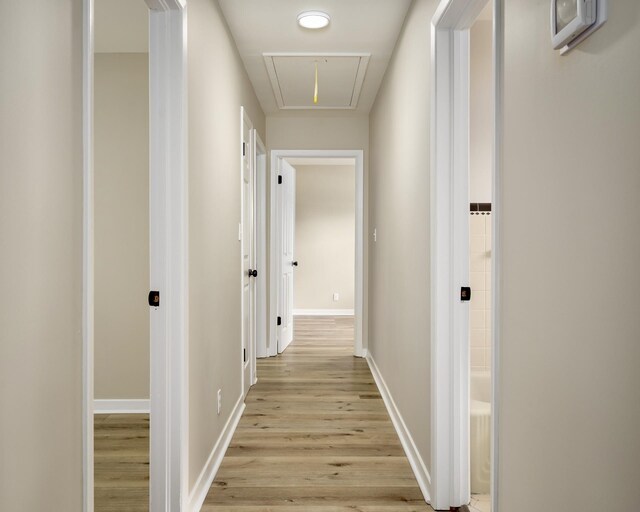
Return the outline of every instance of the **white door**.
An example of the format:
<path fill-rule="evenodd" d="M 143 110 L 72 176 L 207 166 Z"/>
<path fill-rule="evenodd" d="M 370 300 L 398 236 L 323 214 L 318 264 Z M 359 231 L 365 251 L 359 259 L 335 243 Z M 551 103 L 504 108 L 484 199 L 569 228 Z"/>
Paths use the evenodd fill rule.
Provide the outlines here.
<path fill-rule="evenodd" d="M 294 168 L 284 160 L 280 160 L 280 166 L 278 178 L 278 194 L 280 238 L 281 248 L 280 252 L 281 276 L 278 297 L 278 315 L 281 323 L 278 341 L 278 352 L 283 352 L 293 339 L 293 299 L 294 267 L 298 265 L 294 258 L 295 208 L 295 182 L 296 172 Z"/>
<path fill-rule="evenodd" d="M 251 136 L 252 128 L 251 124 L 243 110 L 242 125 L 242 228 L 241 243 L 242 265 L 242 355 L 243 393 L 245 397 L 254 380 L 252 360 L 254 356 L 255 342 L 255 296 L 257 272 L 255 265 L 255 220 L 254 216 L 255 178 Z"/>

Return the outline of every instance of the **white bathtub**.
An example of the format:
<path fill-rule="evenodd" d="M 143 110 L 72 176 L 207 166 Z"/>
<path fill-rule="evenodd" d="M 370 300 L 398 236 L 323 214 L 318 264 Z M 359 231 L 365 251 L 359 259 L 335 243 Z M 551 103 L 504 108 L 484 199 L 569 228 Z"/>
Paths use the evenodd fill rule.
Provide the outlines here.
<path fill-rule="evenodd" d="M 490 372 L 472 371 L 470 378 L 470 436 L 471 494 L 488 494 L 490 490 L 490 463 L 491 405 L 491 377 Z"/>

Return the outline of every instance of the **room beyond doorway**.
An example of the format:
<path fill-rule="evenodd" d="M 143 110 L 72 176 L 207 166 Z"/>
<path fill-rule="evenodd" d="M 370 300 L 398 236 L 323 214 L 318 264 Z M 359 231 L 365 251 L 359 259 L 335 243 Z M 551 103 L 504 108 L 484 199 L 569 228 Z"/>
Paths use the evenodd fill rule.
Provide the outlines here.
<path fill-rule="evenodd" d="M 291 162 L 298 166 L 307 163 L 312 164 L 320 159 L 337 159 L 335 163 L 353 165 L 355 172 L 354 206 L 355 210 L 354 236 L 353 301 L 353 308 L 345 308 L 348 314 L 353 314 L 355 320 L 354 355 L 361 357 L 366 356 L 366 343 L 363 339 L 364 253 L 364 219 L 363 150 L 272 150 L 271 155 L 271 204 L 270 283 L 279 283 L 275 286 L 270 286 L 270 318 L 269 355 L 276 355 L 286 348 L 288 338 L 285 331 L 286 326 L 293 326 L 293 300 L 294 286 L 286 278 L 285 267 L 288 271 L 290 266 L 295 268 L 296 258 L 283 252 L 283 235 L 288 229 L 295 233 L 291 224 L 286 222 L 286 218 L 282 217 L 282 209 L 286 199 L 280 196 L 280 190 L 292 194 L 283 180 L 283 174 L 287 174 L 289 180 L 295 180 L 295 170 L 291 171 Z M 299 307 L 299 313 L 305 313 L 303 309 Z M 278 190 L 279 185 L 285 186 Z M 340 291 L 337 298 L 339 303 Z M 331 302 L 334 296 L 332 291 Z"/>

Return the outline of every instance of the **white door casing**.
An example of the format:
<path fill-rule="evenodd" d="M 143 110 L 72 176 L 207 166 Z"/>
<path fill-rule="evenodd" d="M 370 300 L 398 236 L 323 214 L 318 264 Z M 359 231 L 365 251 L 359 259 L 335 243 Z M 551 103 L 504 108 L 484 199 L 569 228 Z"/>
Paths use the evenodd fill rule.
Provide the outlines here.
<path fill-rule="evenodd" d="M 242 283 L 242 350 L 241 354 L 243 387 L 243 396 L 246 397 L 247 392 L 254 382 L 255 326 L 256 312 L 255 303 L 256 293 L 255 240 L 255 179 L 252 135 L 254 130 L 245 110 L 241 107 L 241 192 L 242 202 L 241 225 Z"/>
<path fill-rule="evenodd" d="M 270 220 L 270 258 L 269 271 L 271 283 L 277 283 L 281 281 L 280 275 L 282 268 L 280 261 L 280 234 L 281 228 L 278 207 L 278 187 L 277 180 L 281 166 L 280 162 L 286 158 L 353 158 L 355 163 L 356 196 L 355 201 L 355 299 L 354 303 L 355 323 L 354 356 L 359 357 L 365 357 L 367 352 L 367 342 L 365 336 L 366 311 L 364 305 L 364 297 L 367 284 L 364 271 L 365 223 L 364 194 L 364 152 L 358 149 L 354 150 L 298 150 L 278 150 L 270 151 Z M 277 355 L 279 329 L 276 322 L 279 309 L 279 286 L 269 286 L 269 292 L 268 345 L 267 356 L 273 356 Z M 304 266 L 304 261 L 299 263 Z"/>
<path fill-rule="evenodd" d="M 278 315 L 281 320 L 278 339 L 278 353 L 283 352 L 293 339 L 293 304 L 294 284 L 295 214 L 295 183 L 296 171 L 289 163 L 282 159 L 279 162 L 278 189 L 277 196 L 278 204 L 280 232 L 280 261 L 281 269 L 279 289 L 279 300 Z"/>
<path fill-rule="evenodd" d="M 263 358 L 268 356 L 267 347 L 268 332 L 267 313 L 267 248 L 266 214 L 267 210 L 267 185 L 268 181 L 267 166 L 267 151 L 255 128 L 253 134 L 255 170 L 256 196 L 255 202 L 256 208 L 255 218 L 256 222 L 256 267 L 258 271 L 258 276 L 256 282 L 256 327 L 255 336 L 256 356 L 252 362 L 254 366 L 254 384 L 257 379 L 256 358 Z"/>
<path fill-rule="evenodd" d="M 150 364 L 150 512 L 164 512 L 183 509 L 188 495 L 187 465 L 188 391 L 186 383 L 188 295 L 187 263 L 188 257 L 187 231 L 188 207 L 186 111 L 186 0 L 145 0 L 149 11 L 150 177 L 150 289 L 160 291 L 160 307 L 150 310 L 150 335 L 151 341 Z M 83 512 L 93 512 L 93 381 L 94 295 L 93 154 L 94 0 L 83 0 L 83 256 Z"/>
<path fill-rule="evenodd" d="M 470 499 L 469 464 L 469 304 L 460 300 L 460 286 L 468 286 L 469 276 L 469 86 L 469 29 L 489 0 L 442 0 L 432 20 L 431 35 L 432 104 L 431 117 L 431 255 L 431 302 L 432 306 L 431 359 L 432 380 L 431 393 L 432 418 L 431 505 L 435 510 L 447 510 L 467 504 Z M 494 0 L 494 92 L 495 98 L 494 155 L 499 153 L 499 120 L 502 30 L 502 0 Z M 493 338 L 492 452 L 492 511 L 497 512 L 497 495 L 494 476 L 497 472 L 495 428 L 498 405 L 495 384 L 498 373 L 497 336 L 494 329 Z M 496 269 L 497 244 L 494 248 L 492 287 L 496 301 L 498 273 Z M 493 172 L 494 205 L 500 199 L 496 193 L 498 178 L 498 160 L 494 157 Z M 497 308 L 493 307 L 493 325 L 497 326 Z M 492 215 L 494 224 L 494 239 L 497 235 L 496 216 Z"/>

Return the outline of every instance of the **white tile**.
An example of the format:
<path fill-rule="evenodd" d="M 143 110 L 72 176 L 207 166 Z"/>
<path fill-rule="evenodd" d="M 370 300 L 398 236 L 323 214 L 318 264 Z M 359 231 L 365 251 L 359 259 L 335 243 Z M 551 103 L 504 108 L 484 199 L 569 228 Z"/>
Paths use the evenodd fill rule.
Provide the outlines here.
<path fill-rule="evenodd" d="M 478 215 L 470 215 L 470 233 L 472 236 L 476 235 L 480 235 L 484 236 L 486 234 L 486 230 L 485 217 Z"/>
<path fill-rule="evenodd" d="M 470 272 L 484 272 L 486 269 L 486 256 L 482 253 L 470 253 Z"/>
<path fill-rule="evenodd" d="M 475 292 L 480 292 L 486 290 L 485 283 L 485 272 L 470 272 L 470 285 L 472 289 L 472 294 Z"/>
<path fill-rule="evenodd" d="M 483 310 L 470 310 L 470 329 L 485 329 L 486 327 L 485 323 L 486 315 Z"/>
<path fill-rule="evenodd" d="M 486 271 L 488 272 L 485 272 L 485 290 L 491 291 L 492 289 L 492 274 L 490 271 Z"/>
<path fill-rule="evenodd" d="M 485 293 L 481 291 L 479 292 L 474 292 L 472 289 L 471 301 L 471 305 L 470 310 L 485 310 Z"/>
<path fill-rule="evenodd" d="M 471 329 L 470 336 L 470 346 L 473 348 L 485 348 L 485 329 Z"/>
<path fill-rule="evenodd" d="M 470 361 L 472 367 L 480 368 L 484 367 L 484 360 L 485 348 L 480 348 L 472 347 L 470 350 Z"/>
<path fill-rule="evenodd" d="M 484 292 L 485 296 L 485 309 L 490 309 L 492 304 L 492 292 L 490 291 L 486 291 Z"/>
<path fill-rule="evenodd" d="M 485 235 L 472 235 L 470 238 L 470 254 L 479 253 L 483 253 L 486 251 L 485 246 Z"/>
<path fill-rule="evenodd" d="M 491 332 L 492 326 L 492 311 L 489 306 L 489 308 L 487 308 L 483 311 L 484 315 L 484 327 L 490 332 Z"/>

